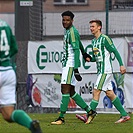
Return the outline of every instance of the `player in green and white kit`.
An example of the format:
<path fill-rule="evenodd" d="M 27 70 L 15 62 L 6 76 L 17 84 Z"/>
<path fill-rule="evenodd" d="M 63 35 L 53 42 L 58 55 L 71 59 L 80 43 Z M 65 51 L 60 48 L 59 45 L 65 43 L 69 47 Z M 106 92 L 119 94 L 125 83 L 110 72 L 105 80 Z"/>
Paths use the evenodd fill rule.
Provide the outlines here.
<path fill-rule="evenodd" d="M 81 42 L 79 34 L 76 28 L 72 25 L 73 21 L 74 15 L 71 11 L 66 11 L 62 13 L 62 22 L 63 26 L 65 29 L 64 40 L 64 44 L 63 48 L 64 52 L 62 62 L 63 69 L 62 71 L 61 90 L 62 94 L 62 98 L 60 106 L 60 114 L 58 119 L 53 122 L 51 122 L 51 124 L 58 125 L 60 125 L 64 123 L 64 114 L 66 113 L 68 106 L 70 98 L 71 97 L 76 103 L 79 106 L 87 112 L 89 112 L 88 107 L 88 106 L 78 93 L 75 92 L 75 86 L 77 81 L 81 81 L 82 79 L 78 71 L 78 67 L 80 67 L 80 58 L 79 60 L 80 51 L 80 49 L 84 58 L 90 60 L 91 57 L 85 53 L 85 51 Z"/>
<path fill-rule="evenodd" d="M 91 32 L 95 37 L 92 41 L 92 51 L 93 55 L 91 61 L 92 61 L 96 62 L 97 66 L 97 71 L 98 75 L 94 88 L 93 94 L 93 98 L 90 104 L 89 109 L 90 107 L 90 112 L 88 116 L 84 115 L 83 116 L 77 115 L 78 118 L 87 123 L 90 123 L 96 115 L 94 111 L 98 105 L 99 100 L 101 91 L 104 91 L 108 97 L 109 97 L 112 102 L 112 103 L 120 113 L 121 115 L 120 119 L 114 123 L 121 123 L 129 120 L 130 118 L 124 109 L 120 102 L 119 98 L 117 97 L 113 91 L 112 82 L 111 84 L 111 79 L 113 71 L 111 60 L 111 53 L 113 53 L 119 63 L 120 69 L 121 74 L 124 74 L 126 71 L 125 66 L 124 68 L 122 60 L 120 56 L 120 55 L 114 45 L 112 39 L 108 37 L 108 36 L 101 33 L 102 26 L 102 22 L 99 20 L 93 20 L 91 21 L 90 22 L 90 28 Z"/>
<path fill-rule="evenodd" d="M 0 110 L 4 119 L 8 122 L 15 122 L 21 125 L 27 127 L 30 131 L 31 129 L 31 133 L 42 133 L 41 128 L 40 130 L 39 122 L 35 120 L 34 121 L 29 117 L 27 113 L 22 110 L 14 110 L 14 106 L 16 103 L 16 98 L 15 94 L 16 88 L 16 77 L 15 72 L 13 69 L 11 62 L 10 63 L 11 57 L 13 57 L 18 51 L 18 50 L 15 38 L 12 33 L 11 29 L 8 24 L 4 21 L 0 19 Z"/>

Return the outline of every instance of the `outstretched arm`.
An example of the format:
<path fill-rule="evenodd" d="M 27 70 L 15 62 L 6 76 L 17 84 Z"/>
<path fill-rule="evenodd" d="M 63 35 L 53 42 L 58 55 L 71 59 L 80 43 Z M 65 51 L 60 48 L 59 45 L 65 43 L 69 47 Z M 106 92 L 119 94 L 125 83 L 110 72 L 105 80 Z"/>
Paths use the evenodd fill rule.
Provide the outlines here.
<path fill-rule="evenodd" d="M 88 54 L 86 53 L 82 44 L 80 40 L 80 49 L 82 54 L 85 61 L 90 62 L 90 60 L 93 58 Z"/>
<path fill-rule="evenodd" d="M 106 45 L 107 50 L 111 53 L 115 53 L 114 54 L 116 58 L 119 63 L 120 67 L 120 71 L 122 75 L 123 74 L 126 72 L 126 69 L 123 64 L 122 59 L 118 51 L 112 41 L 111 40 L 112 43 L 111 44 L 107 43 L 109 45 Z"/>

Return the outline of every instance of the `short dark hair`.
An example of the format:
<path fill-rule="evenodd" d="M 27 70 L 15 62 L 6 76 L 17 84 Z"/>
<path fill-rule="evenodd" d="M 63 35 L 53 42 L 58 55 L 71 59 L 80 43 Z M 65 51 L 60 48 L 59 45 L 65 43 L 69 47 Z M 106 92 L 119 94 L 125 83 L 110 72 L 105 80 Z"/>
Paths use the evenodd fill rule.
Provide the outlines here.
<path fill-rule="evenodd" d="M 101 20 L 99 20 L 95 19 L 97 20 L 92 20 L 89 22 L 90 24 L 94 22 L 100 26 L 102 27 L 102 23 Z"/>
<path fill-rule="evenodd" d="M 61 14 L 62 18 L 64 16 L 70 16 L 72 20 L 74 18 L 74 14 L 70 11 L 66 11 Z"/>

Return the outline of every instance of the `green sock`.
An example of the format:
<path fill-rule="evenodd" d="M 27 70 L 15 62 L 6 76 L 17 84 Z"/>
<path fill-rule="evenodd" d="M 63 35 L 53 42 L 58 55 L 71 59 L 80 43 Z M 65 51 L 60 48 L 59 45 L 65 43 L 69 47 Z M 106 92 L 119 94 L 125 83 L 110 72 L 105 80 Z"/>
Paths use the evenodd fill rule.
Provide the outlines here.
<path fill-rule="evenodd" d="M 15 122 L 19 124 L 28 128 L 29 130 L 30 128 L 30 127 L 32 120 L 28 115 L 27 113 L 22 110 L 14 110 L 11 116 L 11 119 Z"/>
<path fill-rule="evenodd" d="M 70 98 L 70 94 L 62 94 L 62 98 L 60 106 L 60 117 L 64 117 L 65 112 L 66 113 L 68 106 Z"/>
<path fill-rule="evenodd" d="M 90 110 L 88 106 L 82 98 L 78 93 L 75 93 L 72 97 L 72 98 L 76 103 L 76 104 L 87 112 L 91 111 Z"/>
<path fill-rule="evenodd" d="M 122 116 L 127 116 L 127 113 L 124 109 L 118 97 L 116 97 L 112 102 L 112 103 L 120 113 Z"/>
<path fill-rule="evenodd" d="M 90 108 L 93 110 L 96 110 L 96 106 L 97 107 L 99 102 L 93 99 L 92 100 L 90 104 Z"/>

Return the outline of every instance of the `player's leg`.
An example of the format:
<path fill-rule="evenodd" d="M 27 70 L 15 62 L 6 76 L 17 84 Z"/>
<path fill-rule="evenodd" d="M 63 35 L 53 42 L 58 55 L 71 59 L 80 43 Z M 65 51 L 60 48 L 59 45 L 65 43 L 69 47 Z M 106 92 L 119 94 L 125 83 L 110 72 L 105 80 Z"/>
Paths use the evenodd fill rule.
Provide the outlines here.
<path fill-rule="evenodd" d="M 77 93 L 75 91 L 75 86 L 71 86 L 70 95 L 72 99 L 76 102 L 76 104 L 87 112 L 89 112 L 90 111 L 88 106 L 81 96 Z"/>
<path fill-rule="evenodd" d="M 9 70 L 2 73 L 2 79 L 0 91 L 0 100 L 1 106 L 0 104 L 1 109 L 1 113 L 2 113 L 4 119 L 9 122 L 15 122 L 21 125 L 26 127 L 31 130 L 34 128 L 34 132 L 32 130 L 32 133 L 43 133 L 41 131 L 41 129 L 35 129 L 32 123 L 32 119 L 22 110 L 14 110 L 14 106 L 16 102 L 15 89 L 16 91 L 16 78 L 15 74 L 13 70 Z"/>
<path fill-rule="evenodd" d="M 105 74 L 99 74 L 96 81 L 93 92 L 93 98 L 91 102 L 89 108 L 90 106 L 90 110 L 94 110 L 92 111 L 96 110 L 96 108 L 98 105 L 101 92 L 104 85 L 105 84 L 106 76 Z"/>
<path fill-rule="evenodd" d="M 71 85 L 66 84 L 62 84 L 61 86 L 62 98 L 60 108 L 60 117 L 64 117 L 64 113 L 65 114 L 68 107 L 69 102 L 70 98 L 70 91 Z"/>
<path fill-rule="evenodd" d="M 67 110 L 70 98 L 70 90 L 72 85 L 70 84 L 73 84 L 73 80 L 74 75 L 73 72 L 73 68 L 71 67 L 64 67 L 63 70 L 62 74 L 61 87 L 62 98 L 60 106 L 60 113 L 59 118 L 52 122 L 50 123 L 53 125 L 60 125 L 64 123 L 65 122 L 64 120 L 64 116 Z M 75 85 L 76 83 L 76 82 L 74 83 Z"/>
<path fill-rule="evenodd" d="M 84 114 L 83 116 L 76 114 L 76 117 L 81 120 L 85 122 L 87 124 L 88 124 L 93 120 L 96 115 L 97 114 L 95 110 L 96 110 L 97 105 L 98 106 L 101 90 L 102 92 L 102 88 L 104 84 L 103 80 L 104 82 L 105 80 L 103 79 L 106 79 L 106 76 L 102 74 L 99 74 L 98 78 L 97 79 L 96 83 L 94 87 L 93 94 L 93 99 L 92 99 L 90 104 L 89 107 L 89 111 L 86 116 Z M 86 119 L 87 116 L 87 121 Z"/>
<path fill-rule="evenodd" d="M 91 102 L 89 107 L 90 109 L 90 110 L 87 114 L 87 119 L 86 124 L 87 124 L 91 123 L 96 116 L 97 114 L 97 112 L 95 111 L 98 105 L 100 96 L 101 90 L 97 89 L 94 89 L 93 92 L 93 98 Z"/>
<path fill-rule="evenodd" d="M 130 118 L 127 113 L 124 109 L 119 99 L 115 94 L 113 90 L 113 88 L 111 80 L 112 74 L 107 74 L 107 81 L 106 79 L 107 83 L 105 84 L 104 91 L 105 91 L 107 96 L 109 97 L 112 102 L 112 103 L 120 113 L 122 117 L 123 118 L 121 118 L 115 123 L 119 123 L 124 122 L 130 119 Z"/>
<path fill-rule="evenodd" d="M 76 104 L 88 113 L 90 111 L 88 105 L 86 103 L 79 94 L 75 92 L 75 87 L 73 86 L 71 86 L 70 95 L 73 100 L 74 100 Z M 87 121 L 87 117 L 86 114 L 82 115 L 76 114 L 76 117 L 81 120 L 85 123 Z"/>
<path fill-rule="evenodd" d="M 76 117 L 81 120 L 85 123 L 88 124 L 93 120 L 97 113 L 96 111 L 95 111 L 98 104 L 99 99 L 101 91 L 96 89 L 94 89 L 93 92 L 93 98 L 89 106 L 86 106 L 86 108 L 83 108 L 86 110 L 87 114 L 82 115 L 76 114 Z M 81 105 L 81 102 L 80 103 Z M 84 105 L 85 107 L 85 104 Z"/>
<path fill-rule="evenodd" d="M 67 110 L 70 98 L 70 91 L 71 85 L 66 84 L 62 84 L 61 86 L 62 98 L 60 105 L 60 113 L 59 118 L 58 118 L 53 122 L 50 123 L 53 125 L 59 125 L 64 124 L 65 120 L 64 122 L 64 116 Z"/>
<path fill-rule="evenodd" d="M 30 127 L 32 120 L 23 110 L 14 110 L 14 106 L 3 106 L 1 109 L 2 115 L 5 120 L 9 122 L 15 122 L 19 124 L 28 128 L 29 130 L 30 128 Z"/>
<path fill-rule="evenodd" d="M 42 133 L 40 126 L 38 121 L 36 120 L 33 121 L 29 116 L 27 113 L 22 110 L 14 110 L 14 106 L 4 106 L 1 108 L 1 112 L 4 119 L 8 122 L 16 122 L 16 123 L 29 129 L 30 131 L 31 129 L 31 133 Z"/>
<path fill-rule="evenodd" d="M 120 123 L 125 122 L 129 120 L 130 120 L 130 116 L 128 116 L 127 112 L 126 112 L 121 103 L 119 99 L 114 93 L 112 90 L 110 91 L 106 91 L 106 95 L 111 99 L 112 103 L 119 112 L 120 112 L 121 116 L 119 120 L 114 123 Z"/>

